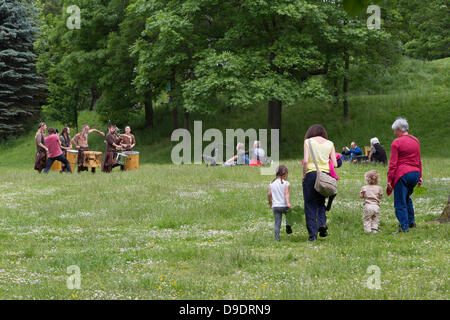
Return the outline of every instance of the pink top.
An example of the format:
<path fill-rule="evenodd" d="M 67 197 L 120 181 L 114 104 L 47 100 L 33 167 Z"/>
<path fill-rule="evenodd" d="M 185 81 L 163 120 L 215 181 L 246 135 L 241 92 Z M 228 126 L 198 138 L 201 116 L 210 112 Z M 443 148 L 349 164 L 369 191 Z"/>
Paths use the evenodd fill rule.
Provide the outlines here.
<path fill-rule="evenodd" d="M 388 183 L 390 183 L 393 189 L 398 180 L 404 175 L 410 172 L 420 172 L 420 179 L 422 176 L 422 166 L 420 152 L 420 144 L 417 138 L 409 134 L 400 137 L 394 140 L 391 146 L 391 153 L 388 171 Z M 388 189 L 386 194 L 390 195 L 393 191 Z"/>
<path fill-rule="evenodd" d="M 49 158 L 52 158 L 60 156 L 63 153 L 60 147 L 59 143 L 59 139 L 58 135 L 54 134 L 52 134 L 45 138 L 45 144 L 47 147 L 49 151 Z"/>

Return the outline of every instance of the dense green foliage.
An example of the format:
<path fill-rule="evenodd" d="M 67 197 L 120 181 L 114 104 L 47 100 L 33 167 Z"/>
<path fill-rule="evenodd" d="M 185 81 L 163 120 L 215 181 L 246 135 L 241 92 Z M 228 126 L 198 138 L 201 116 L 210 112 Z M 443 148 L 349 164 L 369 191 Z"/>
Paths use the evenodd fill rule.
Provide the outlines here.
<path fill-rule="evenodd" d="M 37 57 L 33 51 L 33 45 L 37 30 L 34 9 L 33 5 L 11 0 L 0 0 L 0 139 L 10 135 L 23 133 L 26 123 L 26 119 L 28 119 L 39 111 L 42 100 L 42 93 L 43 89 L 41 76 L 37 74 L 35 66 L 35 61 Z"/>
<path fill-rule="evenodd" d="M 367 76 L 363 81 L 368 82 L 371 76 L 397 63 L 401 52 L 412 52 L 412 43 L 419 41 L 421 36 L 431 40 L 428 34 L 445 28 L 445 21 L 439 18 L 427 32 L 421 33 L 419 26 L 409 30 L 409 21 L 418 21 L 427 17 L 418 5 L 407 4 L 401 1 L 388 2 L 374 1 L 382 7 L 382 26 L 380 30 L 369 30 L 366 25 L 368 1 L 323 1 L 319 0 L 287 1 L 223 1 L 211 0 L 169 1 L 117 0 L 99 1 L 87 0 L 65 1 L 62 13 L 58 14 L 59 7 L 52 0 L 40 0 L 43 10 L 41 17 L 43 35 L 38 43 L 40 51 L 40 69 L 48 75 L 50 98 L 44 111 L 51 118 L 76 127 L 77 112 L 84 109 L 97 110 L 103 117 L 123 126 L 140 114 L 144 117 L 143 126 L 168 126 L 169 119 L 164 123 L 156 123 L 153 118 L 155 102 L 164 102 L 173 113 L 173 128 L 177 127 L 181 110 L 189 124 L 189 113 L 195 112 L 200 117 L 226 108 L 236 110 L 267 102 L 267 127 L 281 128 L 283 106 L 292 106 L 302 97 L 337 104 L 343 103 L 345 119 L 350 116 L 348 99 L 353 82 L 350 71 L 355 67 Z M 81 30 L 70 30 L 66 27 L 67 7 L 74 4 L 81 8 Z M 170 85 L 172 102 L 169 106 L 160 97 L 166 95 Z M 428 6 L 429 14 L 434 14 L 437 4 Z M 443 39 L 437 47 L 446 42 L 445 34 Z"/>

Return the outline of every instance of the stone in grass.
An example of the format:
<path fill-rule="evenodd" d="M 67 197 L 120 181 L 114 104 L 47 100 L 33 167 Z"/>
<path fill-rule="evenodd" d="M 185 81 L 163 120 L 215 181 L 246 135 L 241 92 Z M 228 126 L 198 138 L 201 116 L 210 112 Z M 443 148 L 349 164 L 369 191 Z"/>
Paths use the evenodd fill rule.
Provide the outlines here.
<path fill-rule="evenodd" d="M 446 223 L 450 222 L 450 195 L 449 195 L 447 204 L 443 211 L 441 215 L 438 219 L 437 221 L 439 221 L 441 223 Z"/>
<path fill-rule="evenodd" d="M 430 221 L 429 223 L 434 224 L 445 223 L 449 223 L 450 221 L 450 195 L 449 195 L 446 207 L 444 209 L 441 215 L 438 219 L 434 221 Z"/>

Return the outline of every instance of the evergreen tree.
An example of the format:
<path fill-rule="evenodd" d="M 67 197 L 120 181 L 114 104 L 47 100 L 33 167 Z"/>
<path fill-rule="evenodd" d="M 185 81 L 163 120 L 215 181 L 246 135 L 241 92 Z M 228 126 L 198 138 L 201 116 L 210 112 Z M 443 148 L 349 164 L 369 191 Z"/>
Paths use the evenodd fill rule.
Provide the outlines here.
<path fill-rule="evenodd" d="M 0 137 L 4 138 L 13 133 L 16 134 L 23 131 L 27 123 L 39 110 L 43 90 L 42 77 L 36 72 L 35 61 L 37 57 L 33 52 L 33 44 L 37 30 L 35 26 L 34 7 L 30 4 L 14 0 L 0 0 Z"/>

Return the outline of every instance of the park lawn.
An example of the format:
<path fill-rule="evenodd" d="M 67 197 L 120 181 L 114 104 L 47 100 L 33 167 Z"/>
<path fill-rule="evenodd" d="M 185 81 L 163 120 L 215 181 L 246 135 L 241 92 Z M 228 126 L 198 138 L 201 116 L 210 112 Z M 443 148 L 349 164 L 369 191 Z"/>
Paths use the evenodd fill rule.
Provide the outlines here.
<path fill-rule="evenodd" d="M 436 219 L 442 211 L 450 192 L 450 159 L 423 157 L 425 194 L 414 198 L 417 227 L 406 234 L 391 235 L 397 228 L 392 196 L 383 198 L 381 205 L 381 234 L 364 234 L 362 224 L 362 202 L 359 196 L 365 172 L 374 166 L 346 163 L 337 172 L 340 176 L 339 193 L 328 216 L 329 236 L 312 243 L 307 242 L 307 233 L 302 208 L 301 168 L 296 160 L 284 162 L 290 170 L 291 196 L 295 221 L 292 235 L 285 235 L 283 221 L 281 242 L 275 242 L 273 236 L 273 216 L 267 205 L 267 187 L 273 177 L 260 175 L 259 169 L 248 167 L 207 167 L 200 165 L 143 164 L 138 172 L 121 172 L 115 169 L 112 174 L 75 174 L 70 176 L 52 172 L 47 176 L 37 174 L 31 167 L 0 167 L 0 299 L 449 299 L 449 226 L 427 223 Z M 67 288 L 67 267 L 77 265 L 81 271 L 81 288 L 72 290 Z M 381 290 L 367 288 L 368 266 L 377 265 L 380 270 Z M 386 184 L 386 167 L 375 166 L 381 176 L 382 186 Z"/>

